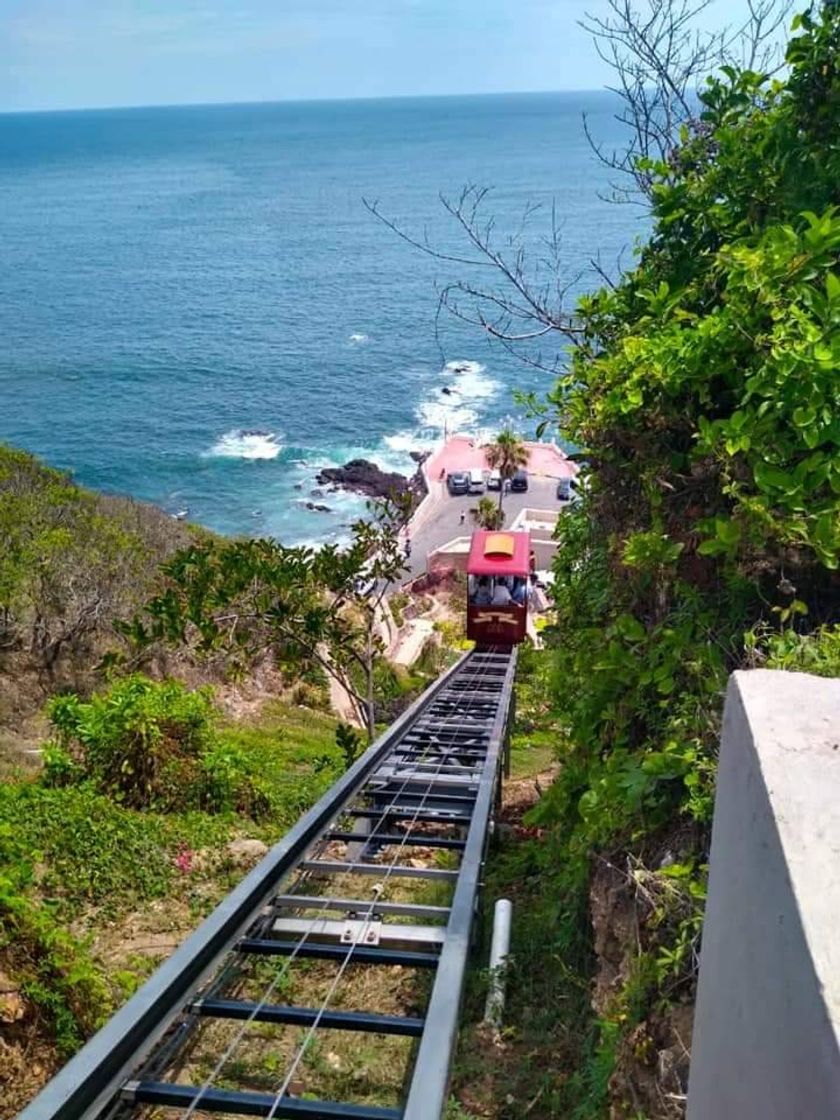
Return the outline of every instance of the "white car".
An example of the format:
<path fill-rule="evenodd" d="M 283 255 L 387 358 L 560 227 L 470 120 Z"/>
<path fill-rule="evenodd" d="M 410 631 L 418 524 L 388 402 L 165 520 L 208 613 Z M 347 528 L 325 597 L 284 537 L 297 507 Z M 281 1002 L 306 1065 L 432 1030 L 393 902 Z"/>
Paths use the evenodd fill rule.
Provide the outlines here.
<path fill-rule="evenodd" d="M 469 488 L 469 494 L 479 494 L 484 493 L 485 485 L 484 472 L 480 469 L 470 469 L 469 476 L 470 479 Z"/>
<path fill-rule="evenodd" d="M 487 477 L 486 484 L 487 490 L 495 490 L 497 491 L 501 489 L 501 476 L 499 470 L 492 470 L 487 473 Z"/>

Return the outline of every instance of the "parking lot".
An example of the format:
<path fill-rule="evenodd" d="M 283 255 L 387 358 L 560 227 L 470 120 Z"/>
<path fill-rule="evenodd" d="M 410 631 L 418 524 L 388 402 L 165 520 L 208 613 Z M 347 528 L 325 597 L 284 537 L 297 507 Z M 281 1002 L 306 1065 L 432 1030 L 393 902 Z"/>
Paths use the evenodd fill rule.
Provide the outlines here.
<path fill-rule="evenodd" d="M 443 480 L 430 482 L 430 494 L 420 511 L 420 517 L 412 524 L 411 537 L 410 578 L 417 576 L 425 570 L 427 554 L 456 537 L 470 534 L 476 525 L 469 514 L 483 495 L 498 501 L 498 491 L 486 491 L 484 495 L 475 494 L 450 496 Z M 533 476 L 529 480 L 528 492 L 505 494 L 503 500 L 506 524 L 510 525 L 522 508 L 560 509 L 562 504 L 556 498 L 557 479 Z M 460 522 L 463 511 L 464 523 Z"/>

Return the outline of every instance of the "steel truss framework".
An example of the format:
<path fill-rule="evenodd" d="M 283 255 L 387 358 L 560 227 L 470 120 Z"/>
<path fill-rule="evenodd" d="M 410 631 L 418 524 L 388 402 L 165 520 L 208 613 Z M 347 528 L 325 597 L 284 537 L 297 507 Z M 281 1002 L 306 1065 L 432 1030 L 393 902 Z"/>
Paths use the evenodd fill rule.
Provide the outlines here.
<path fill-rule="evenodd" d="M 19 1120 L 98 1120 L 141 1114 L 145 1106 L 179 1110 L 182 1117 L 208 1114 L 360 1120 L 436 1120 L 444 1111 L 481 872 L 508 754 L 508 730 L 512 711 L 515 650 L 480 649 L 466 655 L 420 697 L 291 830 L 23 1112 Z M 340 1101 L 305 1099 L 295 1093 L 294 1075 L 308 1041 L 319 1028 L 397 1036 L 415 1040 L 406 1070 L 404 1099 L 397 1109 Z M 199 1084 L 181 1084 L 167 1076 L 201 1024 L 223 1019 L 242 1024 L 232 1041 L 241 1044 L 244 1028 L 253 1023 L 288 1024 L 305 1029 L 304 1044 L 272 1093 L 218 1085 L 227 1054 L 221 1054 L 212 1074 Z M 349 968 L 395 965 L 434 974 L 424 1014 L 407 1016 L 335 1009 L 333 998 Z M 278 976 L 298 958 L 334 962 L 335 975 L 326 999 L 314 1007 L 284 1005 L 277 1000 Z M 451 892 L 448 906 L 384 901 L 390 881 L 414 879 L 448 884 Z M 257 999 L 231 998 L 232 982 L 247 964 L 268 959 L 279 969 Z M 346 897 L 339 883 L 348 876 L 371 886 L 366 897 Z M 426 859 L 408 858 L 419 849 Z"/>

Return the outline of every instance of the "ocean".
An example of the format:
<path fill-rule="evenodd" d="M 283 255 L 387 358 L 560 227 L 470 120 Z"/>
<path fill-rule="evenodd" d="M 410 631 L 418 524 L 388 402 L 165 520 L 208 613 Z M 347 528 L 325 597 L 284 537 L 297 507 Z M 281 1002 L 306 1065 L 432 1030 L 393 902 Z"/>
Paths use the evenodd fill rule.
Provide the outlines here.
<path fill-rule="evenodd" d="M 607 147 L 622 142 L 610 94 L 548 94 L 185 107 L 0 115 L 0 440 L 26 448 L 96 489 L 143 498 L 225 534 L 274 535 L 288 544 L 339 539 L 365 506 L 358 496 L 317 493 L 317 470 L 359 456 L 410 474 L 410 453 L 457 429 L 490 434 L 509 419 L 527 434 L 533 427 L 512 391 L 546 391 L 552 378 L 522 364 L 471 326 L 437 312 L 440 289 L 458 279 L 489 281 L 488 272 L 424 256 L 372 217 L 361 200 L 374 200 L 407 231 L 459 256 L 469 248 L 439 200 L 472 183 L 492 188 L 486 204 L 501 243 L 525 223 L 523 237 L 537 260 L 554 213 L 562 234 L 563 271 L 573 294 L 596 285 L 592 258 L 613 270 L 622 252 L 625 265 L 644 226 L 639 210 L 602 201 L 610 180 L 585 141 L 582 118 Z M 329 512 L 309 510 L 306 501 L 329 506 Z"/>

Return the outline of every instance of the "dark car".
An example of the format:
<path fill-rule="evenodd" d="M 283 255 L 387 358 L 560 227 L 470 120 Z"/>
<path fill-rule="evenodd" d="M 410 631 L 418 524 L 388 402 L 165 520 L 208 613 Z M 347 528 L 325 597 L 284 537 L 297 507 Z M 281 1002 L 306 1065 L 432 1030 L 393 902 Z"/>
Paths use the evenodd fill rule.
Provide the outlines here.
<path fill-rule="evenodd" d="M 446 483 L 450 495 L 467 495 L 470 491 L 470 476 L 468 472 L 458 471 L 447 475 Z"/>
<path fill-rule="evenodd" d="M 528 490 L 528 475 L 526 470 L 518 470 L 511 480 L 510 488 L 512 492 L 524 492 Z"/>

